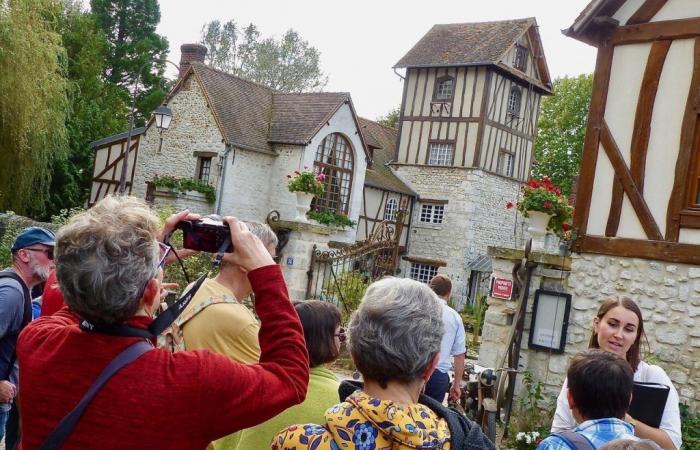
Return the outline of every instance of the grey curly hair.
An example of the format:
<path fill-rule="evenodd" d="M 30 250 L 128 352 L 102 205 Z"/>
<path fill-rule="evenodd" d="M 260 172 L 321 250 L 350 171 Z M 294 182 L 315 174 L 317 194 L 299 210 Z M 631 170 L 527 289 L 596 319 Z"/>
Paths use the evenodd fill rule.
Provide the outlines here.
<path fill-rule="evenodd" d="M 410 279 L 389 277 L 370 284 L 358 308 L 353 314 L 348 328 L 349 338 L 348 346 L 357 367 L 365 379 L 371 379 L 386 387 L 387 382 L 395 380 L 407 383 L 418 379 L 426 370 L 431 360 L 439 351 L 443 333 L 442 308 L 436 295 L 427 285 Z"/>
<path fill-rule="evenodd" d="M 59 230 L 56 236 L 55 256 L 58 280 L 67 305 L 80 316 L 97 323 L 108 324 L 124 322 L 135 314 L 139 306 L 139 295 L 144 285 L 158 273 L 159 247 L 156 240 L 161 224 L 159 219 L 144 202 L 133 197 L 108 196 L 86 211 L 71 218 L 68 223 Z"/>

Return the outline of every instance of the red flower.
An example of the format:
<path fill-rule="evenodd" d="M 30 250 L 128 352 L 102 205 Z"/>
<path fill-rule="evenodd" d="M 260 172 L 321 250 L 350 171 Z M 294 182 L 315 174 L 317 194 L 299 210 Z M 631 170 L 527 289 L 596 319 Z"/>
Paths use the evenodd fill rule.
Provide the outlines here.
<path fill-rule="evenodd" d="M 507 202 L 506 207 L 508 209 L 512 209 L 514 206 L 513 202 Z"/>
<path fill-rule="evenodd" d="M 320 182 L 323 182 L 325 179 L 325 174 L 321 173 L 320 173 L 316 176 L 316 180 Z"/>
<path fill-rule="evenodd" d="M 546 200 L 543 204 L 543 207 L 546 209 L 551 209 L 553 205 L 552 204 L 551 202 L 547 201 Z"/>
<path fill-rule="evenodd" d="M 571 225 L 567 223 L 563 223 L 562 225 L 562 229 L 565 231 L 569 231 L 571 229 Z"/>

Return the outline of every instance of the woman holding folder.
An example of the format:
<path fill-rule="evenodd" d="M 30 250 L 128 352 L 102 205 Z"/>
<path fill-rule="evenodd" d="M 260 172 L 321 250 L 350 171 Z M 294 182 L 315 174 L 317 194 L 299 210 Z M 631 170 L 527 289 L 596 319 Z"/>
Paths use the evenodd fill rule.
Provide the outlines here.
<path fill-rule="evenodd" d="M 634 382 L 655 383 L 668 386 L 669 390 L 659 427 L 654 427 L 637 420 L 628 414 L 625 420 L 635 428 L 635 435 L 641 438 L 650 439 L 666 450 L 678 450 L 681 446 L 681 427 L 678 394 L 666 373 L 661 367 L 648 364 L 640 360 L 640 350 L 642 338 L 648 343 L 644 330 L 642 314 L 637 304 L 629 298 L 612 296 L 604 301 L 593 320 L 593 331 L 588 348 L 598 348 L 618 355 L 626 359 L 634 371 Z M 551 432 L 573 429 L 577 426 L 569 407 L 566 395 L 567 385 L 566 379 L 557 401 L 557 406 Z"/>

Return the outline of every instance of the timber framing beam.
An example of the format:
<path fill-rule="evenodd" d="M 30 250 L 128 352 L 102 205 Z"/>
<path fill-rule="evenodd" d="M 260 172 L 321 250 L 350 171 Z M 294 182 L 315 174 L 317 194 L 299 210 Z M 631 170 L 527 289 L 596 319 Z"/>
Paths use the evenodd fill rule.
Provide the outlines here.
<path fill-rule="evenodd" d="M 675 171 L 674 185 L 669 200 L 667 212 L 666 241 L 678 241 L 680 230 L 680 214 L 687 200 L 688 195 L 687 190 L 690 170 L 692 170 L 693 152 L 697 134 L 700 130 L 699 120 L 700 108 L 700 38 L 695 38 L 693 72 L 682 125 L 681 138 Z"/>
<path fill-rule="evenodd" d="M 638 189 L 619 149 L 606 123 L 603 121 L 601 129 L 601 143 L 614 169 L 616 178 L 620 182 L 634 209 L 646 234 L 648 239 L 659 240 L 663 240 L 663 237 L 642 195 Z"/>
<path fill-rule="evenodd" d="M 667 2 L 667 0 L 646 0 L 639 8 L 630 18 L 627 22 L 627 25 L 631 25 L 645 23 L 649 22 L 661 9 Z"/>
<path fill-rule="evenodd" d="M 689 38 L 700 36 L 700 18 L 693 18 L 691 19 L 681 19 L 624 26 L 617 29 L 610 38 L 608 43 L 613 46 L 618 45 L 647 42 L 662 40 L 669 40 Z"/>
<path fill-rule="evenodd" d="M 638 98 L 633 133 L 630 150 L 631 158 L 630 164 L 631 176 L 639 192 L 643 194 L 646 160 L 651 127 L 652 114 L 662 70 L 672 41 L 667 40 L 655 42 L 652 46 L 647 62 Z M 623 200 L 623 187 L 619 179 L 614 179 L 611 205 L 605 234 L 609 237 L 617 235 Z"/>
<path fill-rule="evenodd" d="M 574 252 L 614 255 L 621 255 L 632 258 L 639 258 L 689 264 L 700 265 L 700 253 L 697 245 L 689 244 L 682 244 L 675 242 L 648 240 L 641 240 L 621 238 L 613 238 L 590 236 L 585 236 L 578 239 L 573 248 Z"/>

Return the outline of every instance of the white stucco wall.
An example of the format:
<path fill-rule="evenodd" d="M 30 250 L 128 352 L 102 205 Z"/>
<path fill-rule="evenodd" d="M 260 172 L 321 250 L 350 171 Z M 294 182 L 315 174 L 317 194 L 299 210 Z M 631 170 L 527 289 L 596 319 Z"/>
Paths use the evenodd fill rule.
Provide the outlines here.
<path fill-rule="evenodd" d="M 695 17 L 700 17 L 700 3 L 696 0 L 669 0 L 651 20 L 651 22 L 656 22 L 660 21 L 681 19 Z"/>
<path fill-rule="evenodd" d="M 338 110 L 311 140 L 305 148 L 300 167 L 307 167 L 312 168 L 317 148 L 326 136 L 333 133 L 340 133 L 346 137 L 351 145 L 354 156 L 354 172 L 352 182 L 352 187 L 348 211 L 348 217 L 353 221 L 358 222 L 362 204 L 362 193 L 367 165 L 366 157 L 355 121 L 353 117 L 351 108 L 348 104 L 344 104 Z M 355 242 L 356 227 L 347 229 L 334 235 L 333 240 L 350 243 Z"/>

